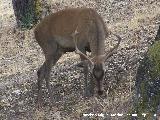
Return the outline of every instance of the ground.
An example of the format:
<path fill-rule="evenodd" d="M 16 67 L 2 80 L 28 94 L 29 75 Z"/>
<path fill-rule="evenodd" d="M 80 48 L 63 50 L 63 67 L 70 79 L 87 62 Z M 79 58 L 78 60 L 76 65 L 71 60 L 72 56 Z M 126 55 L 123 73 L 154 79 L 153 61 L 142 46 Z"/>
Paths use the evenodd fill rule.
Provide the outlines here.
<path fill-rule="evenodd" d="M 9 0 L 1 0 L 0 3 L 0 74 L 0 118 L 6 120 L 19 120 L 23 119 L 25 120 L 42 119 L 52 120 L 53 118 L 58 120 L 87 119 L 102 119 L 106 118 L 113 120 L 127 119 L 126 117 L 133 103 L 134 87 L 135 76 L 139 63 L 138 61 L 142 59 L 150 44 L 154 39 L 159 25 L 160 17 L 160 4 L 159 0 L 115 0 L 87 0 L 67 0 L 69 1 L 59 0 L 47 1 L 47 3 L 51 5 L 52 12 L 55 12 L 61 9 L 72 7 L 90 7 L 96 9 L 99 14 L 101 15 L 109 29 L 123 38 L 117 53 L 115 54 L 109 59 L 105 61 L 105 66 L 106 68 L 104 85 L 105 91 L 104 95 L 100 97 L 96 94 L 92 97 L 88 98 L 84 98 L 84 77 L 81 68 L 70 66 L 76 63 L 80 60 L 78 55 L 74 53 L 68 53 L 61 57 L 57 64 L 53 67 L 51 75 L 51 83 L 54 96 L 54 104 L 52 108 L 50 107 L 48 93 L 44 83 L 43 90 L 43 108 L 38 110 L 36 106 L 37 86 L 36 84 L 37 80 L 36 70 L 37 71 L 44 61 L 44 56 L 34 37 L 33 30 L 34 29 L 22 31 L 16 28 L 15 27 L 15 18 L 13 13 L 11 1 Z M 106 39 L 106 51 L 116 44 L 116 38 L 112 35 Z M 90 117 L 86 117 L 85 114 L 88 114 L 93 112 L 94 116 Z M 104 115 L 104 117 L 96 116 L 97 113 Z M 123 113 L 124 115 L 118 117 L 117 113 Z M 117 114 L 114 118 L 111 114 Z"/>

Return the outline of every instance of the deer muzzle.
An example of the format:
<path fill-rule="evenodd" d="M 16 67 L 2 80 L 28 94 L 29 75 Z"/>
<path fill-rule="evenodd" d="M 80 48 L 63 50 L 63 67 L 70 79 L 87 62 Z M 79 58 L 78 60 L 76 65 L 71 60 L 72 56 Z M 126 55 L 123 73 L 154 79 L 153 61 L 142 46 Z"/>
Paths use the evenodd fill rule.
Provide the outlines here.
<path fill-rule="evenodd" d="M 98 95 L 102 95 L 103 93 L 103 81 L 101 80 L 102 81 L 97 81 L 97 86 L 98 92 L 97 90 Z"/>

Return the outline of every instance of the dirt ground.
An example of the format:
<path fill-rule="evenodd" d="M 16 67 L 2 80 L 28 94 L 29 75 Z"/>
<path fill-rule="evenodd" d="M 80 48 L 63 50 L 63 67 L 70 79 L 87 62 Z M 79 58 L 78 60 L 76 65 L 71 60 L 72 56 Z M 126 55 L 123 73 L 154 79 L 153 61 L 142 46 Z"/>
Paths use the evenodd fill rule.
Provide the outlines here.
<path fill-rule="evenodd" d="M 99 14 L 101 15 L 109 29 L 123 38 L 117 53 L 113 55 L 110 59 L 106 60 L 105 65 L 106 69 L 104 86 L 105 92 L 100 98 L 96 93 L 94 97 L 86 98 L 84 96 L 84 76 L 81 68 L 71 67 L 70 66 L 76 63 L 80 60 L 78 55 L 74 53 L 68 53 L 61 57 L 57 64 L 53 67 L 50 81 L 54 97 L 54 103 L 51 109 L 48 93 L 44 83 L 43 84 L 43 108 L 38 110 L 36 106 L 37 88 L 37 77 L 36 72 L 44 61 L 44 57 L 40 48 L 34 39 L 33 29 L 24 31 L 21 31 L 15 27 L 15 18 L 13 13 L 11 1 L 9 0 L 1 0 L 0 3 L 0 119 L 5 120 L 73 120 L 86 120 L 90 119 L 97 120 L 97 119 L 104 120 L 116 120 L 127 119 L 126 117 L 133 104 L 134 86 L 136 71 L 139 64 L 138 61 L 142 59 L 150 44 L 154 40 L 160 21 L 160 0 L 83 0 L 59 0 L 47 1 L 47 3 L 51 5 L 52 13 L 65 8 L 76 7 L 90 7 L 96 9 Z M 116 38 L 112 35 L 106 39 L 106 51 L 116 44 Z M 121 116 L 117 113 L 124 114 Z M 112 115 L 116 113 L 116 117 Z"/>

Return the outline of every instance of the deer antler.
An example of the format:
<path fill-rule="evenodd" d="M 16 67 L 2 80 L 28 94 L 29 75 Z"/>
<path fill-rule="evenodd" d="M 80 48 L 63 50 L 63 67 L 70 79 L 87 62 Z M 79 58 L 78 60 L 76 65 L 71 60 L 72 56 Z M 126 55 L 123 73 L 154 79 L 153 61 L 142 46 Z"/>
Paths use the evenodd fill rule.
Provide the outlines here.
<path fill-rule="evenodd" d="M 77 31 L 77 27 L 74 33 L 72 33 L 73 41 L 74 39 L 75 48 L 75 50 L 76 48 L 75 53 L 81 55 L 92 64 L 93 64 L 93 63 L 90 58 L 79 50 L 77 46 L 77 42 L 76 35 L 80 32 Z"/>
<path fill-rule="evenodd" d="M 111 49 L 110 49 L 105 57 L 105 59 L 107 59 L 113 55 L 113 54 L 117 52 L 117 49 L 122 39 L 121 38 L 119 35 L 113 34 L 114 35 L 118 38 L 118 42 L 116 46 L 115 46 Z"/>

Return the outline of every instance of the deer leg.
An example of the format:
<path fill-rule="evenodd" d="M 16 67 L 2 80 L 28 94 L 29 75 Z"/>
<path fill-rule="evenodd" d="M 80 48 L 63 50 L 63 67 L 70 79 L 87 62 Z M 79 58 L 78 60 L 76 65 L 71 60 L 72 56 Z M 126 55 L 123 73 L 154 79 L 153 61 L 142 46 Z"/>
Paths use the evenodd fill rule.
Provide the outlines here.
<path fill-rule="evenodd" d="M 89 97 L 94 95 L 94 84 L 93 80 L 91 76 L 89 78 L 89 71 L 88 66 L 89 65 L 85 64 L 83 69 L 85 82 L 85 97 Z"/>
<path fill-rule="evenodd" d="M 89 77 L 89 72 L 88 67 L 87 65 L 85 69 L 84 67 L 84 72 L 87 71 L 85 77 L 86 75 L 85 80 L 85 82 L 86 86 L 85 84 L 86 88 L 86 97 L 90 97 L 94 95 L 94 88 L 95 86 L 94 81 L 91 73 Z"/>
<path fill-rule="evenodd" d="M 57 61 L 58 61 L 62 54 L 59 54 L 59 52 L 57 52 L 51 56 L 48 57 L 46 61 L 45 75 L 46 87 L 47 87 L 50 98 L 51 103 L 52 103 L 53 97 L 50 85 L 49 80 L 50 82 L 50 76 L 52 65 L 55 65 Z"/>
<path fill-rule="evenodd" d="M 51 91 L 49 83 L 50 74 L 53 60 L 55 58 L 49 57 L 47 57 L 46 61 L 44 63 L 40 68 L 37 73 L 38 77 L 38 84 L 37 82 L 38 86 L 38 106 L 41 107 L 42 107 L 42 82 L 44 78 L 46 81 L 46 86 L 48 90 L 51 100 L 52 98 Z"/>
<path fill-rule="evenodd" d="M 85 82 L 84 80 L 85 84 L 84 82 L 85 88 L 84 93 L 85 91 L 84 96 L 87 97 L 88 95 L 88 68 L 87 64 L 83 63 L 83 65 L 81 64 L 77 66 L 79 67 L 83 67 L 84 78 Z M 85 49 L 81 49 L 83 48 L 79 49 L 80 51 L 86 55 L 86 53 Z M 85 56 L 80 55 L 81 61 L 87 60 L 83 57 Z"/>
<path fill-rule="evenodd" d="M 85 82 L 84 85 L 85 83 L 85 91 L 84 96 L 87 97 L 93 96 L 94 91 L 94 87 L 92 83 L 92 79 L 91 81 L 88 76 L 89 73 L 88 66 L 85 62 L 82 66 L 81 63 L 79 67 L 83 67 L 83 70 Z M 85 49 L 79 49 L 80 51 L 86 55 L 86 53 Z M 83 61 L 87 59 L 85 58 L 81 55 L 80 54 L 81 61 Z"/>
<path fill-rule="evenodd" d="M 38 80 L 37 79 L 38 90 L 38 94 L 37 98 L 38 102 L 38 107 L 43 106 L 41 105 L 42 103 L 42 82 L 44 78 L 44 74 L 45 70 L 44 71 L 45 67 L 44 68 L 45 64 L 46 63 L 44 63 L 37 72 Z"/>
<path fill-rule="evenodd" d="M 45 75 L 46 87 L 47 87 L 50 99 L 51 102 L 53 100 L 53 96 L 51 91 L 50 82 L 49 84 L 50 79 L 50 75 L 52 66 L 52 64 L 54 60 L 53 59 L 55 58 L 50 57 L 50 59 L 49 57 L 47 61 L 46 59 L 46 63 L 45 66 L 46 64 L 45 69 Z"/>
<path fill-rule="evenodd" d="M 95 85 L 94 79 L 92 74 L 90 74 L 89 85 L 89 90 L 90 96 L 93 96 L 94 95 L 94 91 Z"/>
<path fill-rule="evenodd" d="M 38 71 L 37 70 L 38 82 L 37 81 L 38 89 L 38 106 L 41 107 L 42 105 L 42 82 L 44 78 L 46 82 L 46 86 L 48 90 L 51 101 L 52 101 L 53 98 L 49 82 L 50 78 L 50 74 L 52 66 L 53 64 L 54 66 L 60 57 L 61 57 L 62 53 L 58 48 L 58 46 L 54 40 L 53 41 L 49 41 L 42 45 L 41 46 L 42 49 L 44 53 L 46 61 L 45 59 L 45 61 Z"/>
<path fill-rule="evenodd" d="M 42 107 L 42 82 L 44 78 L 46 81 L 46 86 L 48 90 L 50 98 L 51 100 L 53 98 L 51 93 L 51 89 L 49 83 L 50 75 L 52 64 L 54 58 L 50 57 L 47 57 L 46 61 L 44 63 L 38 71 L 37 73 L 38 77 L 38 101 L 39 107 Z"/>
<path fill-rule="evenodd" d="M 85 64 L 83 69 L 84 77 L 85 82 L 84 80 L 85 84 L 84 82 L 85 86 L 85 91 L 83 92 L 85 92 L 84 95 L 86 97 L 90 96 L 89 95 L 88 86 L 88 66 L 86 65 Z"/>

